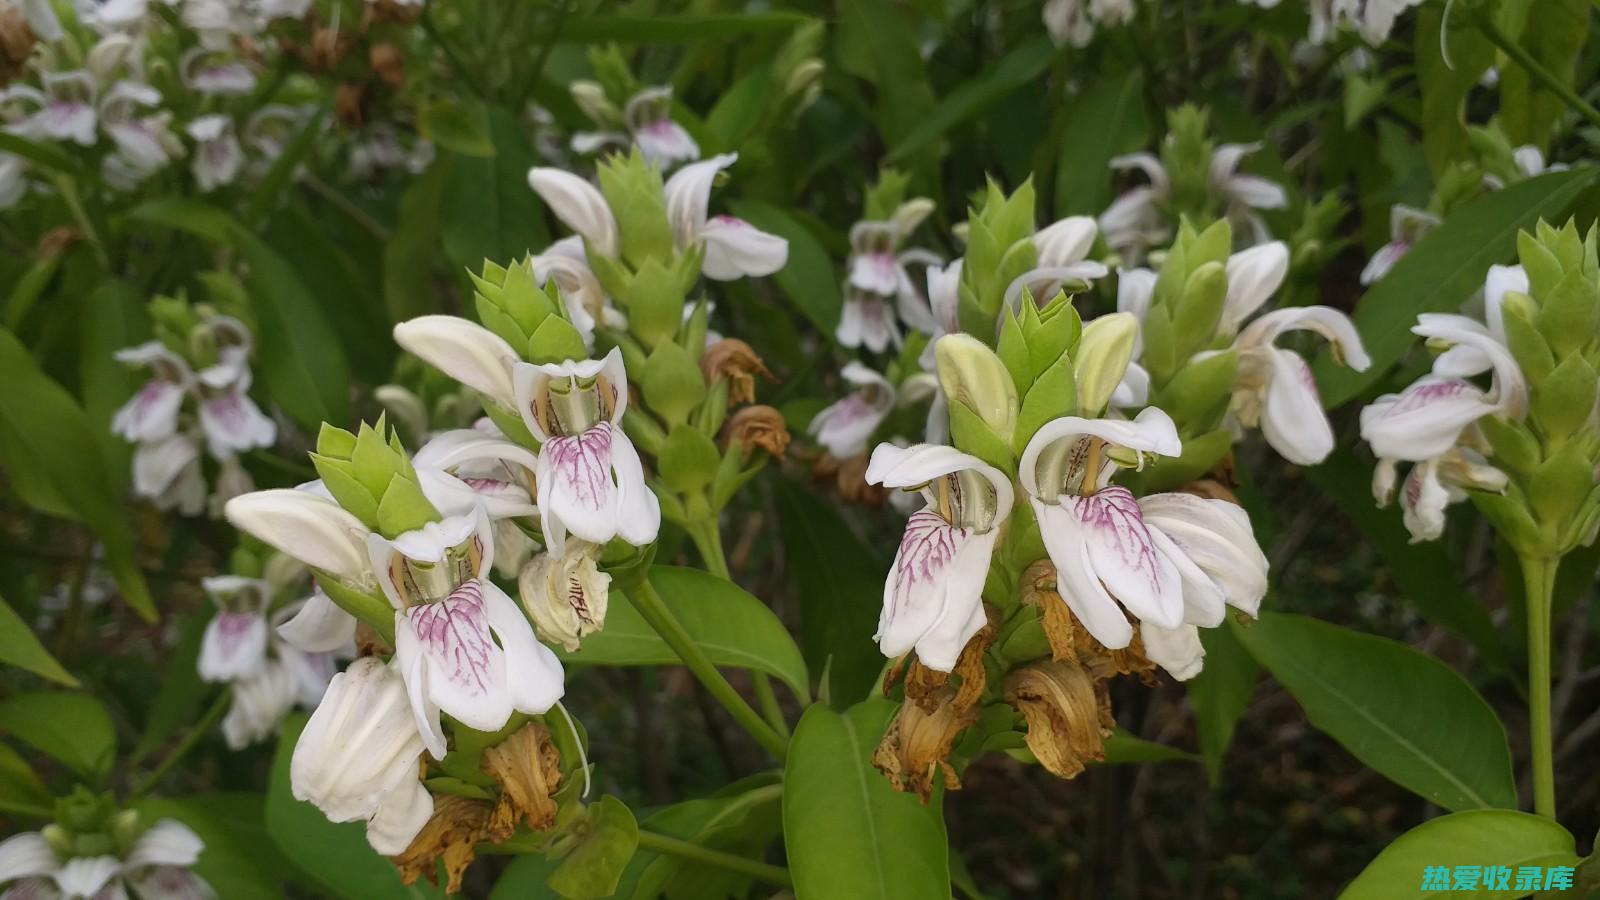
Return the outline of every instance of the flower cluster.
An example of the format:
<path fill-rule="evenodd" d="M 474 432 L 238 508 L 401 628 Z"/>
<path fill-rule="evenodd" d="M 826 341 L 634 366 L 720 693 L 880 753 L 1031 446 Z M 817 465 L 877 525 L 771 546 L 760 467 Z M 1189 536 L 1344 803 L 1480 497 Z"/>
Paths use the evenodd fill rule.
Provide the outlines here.
<path fill-rule="evenodd" d="M 1009 673 L 1001 696 L 1017 713 L 988 717 L 1004 730 L 1021 713 L 1034 754 L 1064 778 L 1077 773 L 1085 759 L 1097 758 L 1110 719 L 1103 680 L 1160 666 L 1181 680 L 1199 672 L 1204 654 L 1197 629 L 1222 625 L 1227 605 L 1254 616 L 1266 589 L 1266 563 L 1242 510 L 1232 502 L 1180 492 L 1135 493 L 1117 476 L 1142 470 L 1154 459 L 1184 456 L 1178 427 L 1166 412 L 1129 395 L 1129 372 L 1142 324 L 1131 312 L 1110 313 L 1083 324 L 1071 300 L 1107 271 L 1083 259 L 1095 237 L 1088 222 L 1061 261 L 1036 265 L 1066 228 L 1033 232 L 1031 190 L 1005 196 L 991 186 L 989 198 L 968 223 L 968 251 L 955 277 L 956 327 L 933 343 L 936 375 L 948 401 L 949 443 L 878 444 L 865 475 L 871 483 L 920 495 L 924 505 L 911 515 L 886 584 L 876 641 L 890 659 L 916 654 L 905 671 L 906 701 L 874 759 L 896 786 L 928 796 L 939 771 L 948 787 L 960 784 L 950 757 L 956 735 L 979 722 L 979 705 L 989 697 L 988 669 Z M 1116 398 L 1141 409 L 1131 420 L 1120 415 Z"/>
<path fill-rule="evenodd" d="M 1185 217 L 1202 223 L 1225 217 L 1238 229 L 1244 229 L 1248 244 L 1262 243 L 1270 238 L 1266 226 L 1256 210 L 1275 210 L 1287 207 L 1288 199 L 1284 187 L 1265 178 L 1238 172 L 1244 157 L 1261 148 L 1259 144 L 1215 143 L 1208 137 L 1208 113 L 1192 104 L 1169 111 L 1167 133 L 1158 155 L 1142 151 L 1113 158 L 1110 166 L 1117 171 L 1140 169 L 1150 181 L 1147 185 L 1131 189 L 1119 196 L 1099 217 L 1099 226 L 1107 244 L 1127 261 L 1136 262 L 1151 250 L 1172 240 L 1179 220 Z"/>
<path fill-rule="evenodd" d="M 135 896 L 163 900 L 199 900 L 216 897 L 210 886 L 191 870 L 205 846 L 190 828 L 170 818 L 148 823 L 133 809 L 119 810 L 109 796 L 94 796 L 81 787 L 75 794 L 57 801 L 56 820 L 39 831 L 18 833 L 0 843 L 0 886 L 5 886 L 4 897 L 20 900 L 78 900 Z"/>
<path fill-rule="evenodd" d="M 202 465 L 202 446 L 221 467 L 209 492 L 215 510 L 230 498 L 253 489 L 253 482 L 238 460 L 240 454 L 275 443 L 278 425 L 250 399 L 252 331 L 239 319 L 167 298 L 157 298 L 150 307 L 162 325 L 161 338 L 117 352 L 117 361 L 149 370 L 152 378 L 112 417 L 112 432 L 137 446 L 133 462 L 133 488 L 136 495 L 152 500 L 160 509 L 175 509 L 185 515 L 197 515 L 205 509 L 209 490 Z"/>
<path fill-rule="evenodd" d="M 355 620 L 337 613 L 337 608 L 308 579 L 303 562 L 275 553 L 262 564 L 243 547 L 234 554 L 234 573 L 202 579 L 202 587 L 218 608 L 204 632 L 197 667 L 202 680 L 230 685 L 230 708 L 222 723 L 224 737 L 231 749 L 239 749 L 272 736 L 293 707 L 316 708 L 340 659 L 354 657 Z"/>
<path fill-rule="evenodd" d="M 1042 18 L 1051 39 L 1058 45 L 1070 44 L 1075 47 L 1085 47 L 1092 41 L 1098 26 L 1115 26 L 1127 24 L 1133 20 L 1136 10 L 1134 0 L 1049 0 L 1043 5 Z"/>
<path fill-rule="evenodd" d="M 905 199 L 909 176 L 896 170 L 886 170 L 866 197 L 865 218 L 852 226 L 850 233 L 851 254 L 847 262 L 848 274 L 843 287 L 844 302 L 835 335 L 843 348 L 864 347 L 875 354 L 902 343 L 897 316 L 907 326 L 930 336 L 938 329 L 927 299 L 909 269 L 915 265 L 925 269 L 943 266 L 944 260 L 927 249 L 903 247 L 907 239 L 933 210 L 933 202 L 925 198 Z"/>
<path fill-rule="evenodd" d="M 1518 552 L 1535 559 L 1557 556 L 1593 539 L 1600 513 L 1594 410 L 1597 396 L 1596 329 L 1600 324 L 1600 274 L 1594 229 L 1582 238 L 1572 223 L 1558 230 L 1540 221 L 1536 233 L 1519 234 L 1520 266 L 1492 266 L 1483 291 L 1483 320 L 1458 314 L 1423 314 L 1412 330 L 1440 352 L 1429 372 L 1399 393 L 1383 395 L 1361 412 L 1361 433 L 1379 459 L 1372 488 L 1381 505 L 1398 495 L 1405 523 L 1414 540 L 1432 540 L 1444 531 L 1446 506 L 1470 497 Z M 1397 469 L 1402 462 L 1411 466 L 1402 484 Z"/>

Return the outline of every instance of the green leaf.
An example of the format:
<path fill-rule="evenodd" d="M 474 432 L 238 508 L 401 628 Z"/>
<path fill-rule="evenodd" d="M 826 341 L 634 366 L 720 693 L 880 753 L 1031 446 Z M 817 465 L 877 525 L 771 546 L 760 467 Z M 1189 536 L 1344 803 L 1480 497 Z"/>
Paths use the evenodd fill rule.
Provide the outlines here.
<path fill-rule="evenodd" d="M 9 809 L 8 804 L 24 804 L 47 810 L 53 809 L 53 798 L 35 771 L 17 751 L 7 744 L 0 743 L 0 810 Z"/>
<path fill-rule="evenodd" d="M 141 343 L 151 336 L 151 327 L 145 307 L 146 296 L 135 286 L 118 278 L 101 283 L 88 298 L 88 309 L 83 317 L 79 374 L 84 409 L 91 423 L 109 423 L 115 413 L 140 387 L 147 376 L 117 361 L 114 357 L 116 351 Z M 134 447 L 106 427 L 98 432 L 108 465 L 107 472 L 116 496 L 124 495 L 130 478 Z"/>
<path fill-rule="evenodd" d="M 1212 786 L 1218 784 L 1223 760 L 1237 724 L 1250 703 L 1261 668 L 1239 641 L 1231 628 L 1201 628 L 1200 637 L 1206 653 L 1204 670 L 1186 684 L 1189 703 L 1195 718 L 1199 746 Z"/>
<path fill-rule="evenodd" d="M 776 615 L 759 600 L 733 584 L 700 570 L 666 566 L 653 566 L 649 578 L 664 602 L 715 664 L 764 672 L 784 682 L 801 698 L 809 697 L 808 676 L 804 659 Z M 642 618 L 620 590 L 611 591 L 604 630 L 585 638 L 578 652 L 555 651 L 565 663 L 586 665 L 657 666 L 682 664 L 675 653 Z"/>
<path fill-rule="evenodd" d="M 465 156 L 453 160 L 446 175 L 439 214 L 444 250 L 453 267 L 476 270 L 485 258 L 504 264 L 542 248 L 550 241 L 544 225 L 545 217 L 538 195 L 528 187 L 527 172 L 539 159 L 527 142 L 516 116 L 499 106 L 488 109 L 488 126 L 495 150 L 492 158 Z"/>
<path fill-rule="evenodd" d="M 1329 734 L 1365 764 L 1404 787 L 1447 809 L 1515 808 L 1517 796 L 1505 732 L 1495 714 L 1474 689 L 1449 667 L 1429 656 L 1397 642 L 1299 616 L 1265 613 L 1254 625 L 1235 628 L 1244 645 L 1304 707 L 1312 725 Z"/>
<path fill-rule="evenodd" d="M 1196 755 L 1168 745 L 1139 738 L 1119 728 L 1104 741 L 1105 757 L 1100 764 L 1135 764 L 1169 762 L 1199 762 L 1200 758 Z"/>
<path fill-rule="evenodd" d="M 11 332 L 0 330 L 0 445 L 0 461 L 10 474 L 10 483 L 26 502 L 54 515 L 72 515 L 91 528 L 104 546 L 107 561 L 125 601 L 144 619 L 154 622 L 159 616 L 134 556 L 134 538 L 101 452 L 100 431 L 110 423 L 92 424 L 71 394 L 41 371 L 27 350 Z"/>
<path fill-rule="evenodd" d="M 696 43 L 755 34 L 787 31 L 817 21 L 809 16 L 792 13 L 767 12 L 714 15 L 635 15 L 593 16 L 571 19 L 563 26 L 559 36 L 560 42 L 583 44 L 613 42 L 627 44 L 663 44 Z"/>
<path fill-rule="evenodd" d="M 1058 49 L 1047 36 L 1039 36 L 1013 50 L 983 72 L 963 81 L 897 141 L 886 159 L 890 162 L 904 160 L 931 142 L 983 112 L 1014 91 L 1035 81 L 1058 55 Z"/>
<path fill-rule="evenodd" d="M 296 172 L 324 132 L 324 120 L 328 107 L 324 103 L 315 109 L 292 140 L 273 161 L 265 175 L 253 189 L 242 218 L 245 224 L 255 228 L 261 224 L 275 205 L 281 203 L 286 192 L 290 190 Z"/>
<path fill-rule="evenodd" d="M 60 684 L 75 688 L 79 686 L 78 680 L 65 670 L 44 647 L 23 619 L 0 596 L 0 662 L 23 669 Z"/>
<path fill-rule="evenodd" d="M 1517 42 L 1566 88 L 1573 88 L 1575 83 L 1575 65 L 1589 33 L 1590 3 L 1585 0 L 1548 0 L 1537 4 L 1538 15 L 1526 15 L 1526 23 Z M 1548 146 L 1552 129 L 1567 107 L 1561 97 L 1533 81 L 1525 68 L 1516 62 L 1501 67 L 1499 121 L 1513 147 L 1530 144 L 1543 150 Z"/>
<path fill-rule="evenodd" d="M 1339 895 L 1341 900 L 1389 900 L 1396 897 L 1437 898 L 1474 898 L 1478 900 L 1512 900 L 1528 895 L 1526 890 L 1421 890 L 1427 867 L 1453 868 L 1458 865 L 1519 867 L 1577 866 L 1574 837 L 1557 823 L 1543 817 L 1510 810 L 1468 810 L 1442 816 L 1423 823 L 1397 838 Z"/>
<path fill-rule="evenodd" d="M 433 289 L 435 253 L 440 240 L 441 226 L 440 216 L 447 173 L 453 161 L 449 156 L 437 161 L 407 188 L 402 200 L 397 224 L 383 250 L 383 278 L 385 299 L 391 321 L 397 323 L 435 311 L 437 300 Z"/>
<path fill-rule="evenodd" d="M 490 132 L 489 116 L 486 108 L 481 102 L 468 98 L 463 99 L 443 98 L 426 104 L 418 111 L 417 124 L 421 135 L 443 149 L 461 155 L 487 158 L 495 155 L 496 147 Z"/>
<path fill-rule="evenodd" d="M 1440 542 L 1411 543 L 1397 507 L 1380 509 L 1371 501 L 1371 467 L 1348 449 L 1338 449 L 1319 465 L 1305 469 L 1305 475 L 1350 519 L 1383 559 L 1402 594 L 1424 618 L 1467 639 L 1480 651 L 1491 666 L 1504 670 L 1506 663 L 1500 637 L 1483 605 L 1462 586 L 1459 567 Z"/>
<path fill-rule="evenodd" d="M 869 693 L 882 669 L 884 660 L 872 637 L 876 627 L 889 561 L 880 557 L 869 542 L 858 540 L 840 512 L 809 488 L 786 478 L 778 482 L 777 499 L 783 542 L 797 594 L 806 600 L 801 607 L 800 641 L 811 670 L 827 673 L 826 693 L 840 708 Z"/>
<path fill-rule="evenodd" d="M 38 143 L 11 133 L 0 132 L 0 151 L 18 156 L 45 167 L 76 178 L 83 174 L 83 169 L 71 155 L 50 144 Z"/>
<path fill-rule="evenodd" d="M 1123 76 L 1096 81 L 1074 100 L 1066 112 L 1066 126 L 1055 171 L 1055 215 L 1062 216 L 1077 213 L 1098 215 L 1111 201 L 1111 173 L 1108 162 L 1115 156 L 1143 148 L 1149 139 L 1150 125 L 1144 98 L 1144 79 L 1141 71 L 1136 69 Z"/>
<path fill-rule="evenodd" d="M 1466 15 L 1450 20 L 1448 29 L 1442 7 L 1430 6 L 1419 11 L 1416 20 L 1415 56 L 1421 91 L 1421 121 L 1425 156 L 1436 177 L 1453 162 L 1467 158 L 1470 154 L 1464 111 L 1465 100 L 1494 60 L 1494 49 L 1480 32 L 1466 23 Z M 1448 61 L 1443 54 L 1447 46 L 1449 55 Z"/>
<path fill-rule="evenodd" d="M 1482 286 L 1490 265 L 1509 260 L 1515 249 L 1518 229 L 1531 229 L 1540 218 L 1554 221 L 1595 177 L 1596 168 L 1584 167 L 1568 171 L 1549 173 L 1484 194 L 1452 213 L 1439 228 L 1428 234 L 1361 298 L 1352 318 L 1374 363 L 1362 374 L 1338 365 L 1326 351 L 1315 361 L 1314 370 L 1326 408 L 1337 407 L 1374 385 L 1410 348 L 1416 338 L 1409 331 L 1419 313 L 1453 311 Z"/>
<path fill-rule="evenodd" d="M 613 896 L 624 869 L 634 854 L 638 840 L 638 826 L 631 810 L 617 798 L 607 795 L 587 809 L 588 822 L 582 839 L 559 864 L 547 879 L 547 884 L 560 895 L 571 900 L 588 900 Z"/>
<path fill-rule="evenodd" d="M 238 792 L 215 792 L 190 795 L 181 799 L 151 798 L 141 801 L 136 807 L 144 824 L 150 825 L 163 819 L 173 819 L 191 828 L 205 845 L 192 870 L 207 881 L 219 897 L 243 900 L 271 900 L 285 896 L 279 881 L 285 862 L 273 849 L 264 830 L 264 800 L 260 794 Z"/>
<path fill-rule="evenodd" d="M 61 762 L 84 778 L 98 784 L 109 772 L 116 754 L 115 735 L 110 717 L 101 701 L 84 694 L 65 692 L 39 692 L 19 695 L 0 700 L 0 731 Z"/>
<path fill-rule="evenodd" d="M 926 806 L 914 795 L 896 791 L 869 761 L 896 708 L 890 701 L 874 698 L 840 713 L 820 704 L 811 706 L 797 723 L 787 758 L 783 811 L 785 847 L 797 897 L 847 897 L 851 900 L 921 900 L 951 896 L 947 841 L 939 796 Z"/>
<path fill-rule="evenodd" d="M 772 276 L 800 313 L 831 341 L 840 319 L 843 302 L 832 257 L 817 238 L 798 220 L 782 209 L 755 201 L 741 200 L 730 203 L 733 214 L 764 230 L 784 238 L 789 242 L 788 260 L 783 268 Z"/>
<path fill-rule="evenodd" d="M 222 210 L 193 200 L 171 199 L 148 202 L 129 213 L 131 219 L 176 229 L 234 249 L 249 266 L 248 283 L 258 328 L 255 363 L 274 402 L 304 427 L 315 430 L 323 421 L 344 422 L 347 417 L 349 377 L 344 353 L 322 309 L 324 303 L 307 290 L 293 266 Z"/>
<path fill-rule="evenodd" d="M 293 749 L 308 717 L 297 713 L 285 721 L 280 732 L 265 805 L 266 831 L 285 856 L 313 879 L 326 895 L 346 900 L 380 900 L 443 896 L 439 891 L 420 881 L 409 887 L 402 885 L 396 869 L 367 843 L 364 822 L 332 823 L 313 805 L 293 798 L 289 770 Z"/>

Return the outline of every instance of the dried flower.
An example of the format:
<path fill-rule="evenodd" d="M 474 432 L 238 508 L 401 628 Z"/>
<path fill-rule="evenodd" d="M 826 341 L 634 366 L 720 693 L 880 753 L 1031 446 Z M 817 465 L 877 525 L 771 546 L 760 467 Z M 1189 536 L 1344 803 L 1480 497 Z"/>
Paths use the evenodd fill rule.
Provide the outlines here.
<path fill-rule="evenodd" d="M 897 790 L 916 793 L 925 804 L 931 797 L 936 778 L 941 776 L 945 787 L 952 790 L 959 789 L 960 779 L 948 760 L 955 737 L 977 720 L 977 710 L 973 708 L 962 709 L 956 705 L 957 691 L 947 687 L 923 701 L 903 704 L 873 754 L 873 764 Z"/>
<path fill-rule="evenodd" d="M 443 795 L 435 798 L 433 814 L 409 846 L 400 854 L 392 858 L 405 885 L 415 884 L 419 876 L 426 876 L 430 882 L 437 884 L 437 863 L 441 858 L 445 864 L 447 879 L 446 892 L 452 894 L 460 890 L 463 873 L 475 857 L 475 845 L 483 840 L 498 841 L 510 835 L 493 835 L 491 827 L 494 806 L 490 801 Z"/>
<path fill-rule="evenodd" d="M 1034 755 L 1046 769 L 1061 778 L 1070 779 L 1083 771 L 1086 762 L 1104 759 L 1103 739 L 1110 735 L 1113 724 L 1106 682 L 1093 679 L 1086 669 L 1072 663 L 1051 661 L 1032 665 L 1013 672 L 1007 679 L 1004 696 L 1027 720 L 1027 745 Z"/>
<path fill-rule="evenodd" d="M 725 338 L 709 346 L 699 362 L 708 386 L 720 377 L 727 379 L 728 405 L 733 406 L 754 401 L 754 376 L 758 374 L 774 383 L 776 379 L 748 343 L 734 338 Z"/>
<path fill-rule="evenodd" d="M 501 785 L 501 791 L 491 821 L 492 829 L 509 834 L 520 820 L 534 831 L 546 831 L 554 825 L 558 807 L 553 797 L 561 784 L 560 756 L 549 731 L 543 724 L 529 723 L 500 744 L 484 751 L 482 768 Z"/>
<path fill-rule="evenodd" d="M 722 433 L 722 440 L 725 446 L 738 445 L 742 447 L 746 459 L 753 449 L 759 448 L 775 458 L 783 458 L 791 439 L 782 415 L 776 408 L 763 405 L 753 405 L 741 408 L 732 415 L 725 424 Z"/>

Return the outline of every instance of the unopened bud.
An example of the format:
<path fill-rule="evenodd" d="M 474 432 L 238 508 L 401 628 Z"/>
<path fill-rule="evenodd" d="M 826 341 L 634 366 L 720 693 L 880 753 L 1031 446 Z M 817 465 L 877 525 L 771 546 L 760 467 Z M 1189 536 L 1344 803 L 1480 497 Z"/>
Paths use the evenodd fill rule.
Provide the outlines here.
<path fill-rule="evenodd" d="M 1078 406 L 1081 416 L 1097 415 L 1103 410 L 1127 371 L 1139 329 L 1138 319 L 1129 312 L 1102 316 L 1090 322 L 1084 329 L 1074 361 L 1074 371 L 1078 394 Z"/>
<path fill-rule="evenodd" d="M 600 548 L 569 537 L 565 554 L 558 559 L 548 553 L 541 553 L 524 567 L 518 578 L 520 599 L 541 638 L 561 645 L 570 652 L 578 651 L 583 638 L 604 628 L 611 577 L 597 569 L 596 558 Z"/>
<path fill-rule="evenodd" d="M 1017 422 L 1019 401 L 1013 380 L 1000 357 L 984 343 L 966 334 L 949 334 L 940 338 L 935 345 L 938 376 L 943 390 L 953 407 L 958 404 L 972 413 L 1002 441 L 1009 442 Z"/>

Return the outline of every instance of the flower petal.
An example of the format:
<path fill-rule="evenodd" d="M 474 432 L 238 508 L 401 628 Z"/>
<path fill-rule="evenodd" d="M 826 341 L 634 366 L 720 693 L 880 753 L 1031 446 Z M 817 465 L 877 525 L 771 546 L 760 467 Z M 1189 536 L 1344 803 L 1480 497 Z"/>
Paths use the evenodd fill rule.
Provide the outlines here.
<path fill-rule="evenodd" d="M 420 780 L 414 778 L 402 782 L 383 796 L 368 822 L 366 834 L 369 843 L 377 853 L 389 856 L 399 855 L 407 849 L 432 816 L 434 807 L 433 799 Z"/>
<path fill-rule="evenodd" d="M 626 434 L 620 430 L 613 428 L 611 463 L 616 485 L 616 498 L 617 536 L 633 546 L 645 546 L 654 542 L 659 534 L 661 516 L 658 499 L 646 482 L 640 457 Z"/>
<path fill-rule="evenodd" d="M 978 628 L 967 630 L 975 608 L 981 612 L 981 594 L 998 530 L 977 534 L 971 530 L 952 525 L 934 512 L 925 510 L 911 515 L 884 588 L 884 602 L 875 638 L 885 656 L 896 658 L 915 648 L 922 664 L 939 671 L 951 671 L 965 642 Z M 956 628 L 942 627 L 947 622 Z"/>
<path fill-rule="evenodd" d="M 292 646 L 307 653 L 329 653 L 349 645 L 353 640 L 357 624 L 356 619 L 336 604 L 318 587 L 314 587 L 312 593 L 294 615 L 275 628 L 278 636 Z"/>
<path fill-rule="evenodd" d="M 481 393 L 507 409 L 514 409 L 516 405 L 510 370 L 519 359 L 518 352 L 497 335 L 483 327 L 459 317 L 430 314 L 397 324 L 393 330 L 395 339 L 401 346 L 452 378 Z"/>
<path fill-rule="evenodd" d="M 701 233 L 707 224 L 710 192 L 717 174 L 734 163 L 738 157 L 730 152 L 683 166 L 664 183 L 664 198 L 667 217 L 672 229 L 676 246 L 682 251 L 701 239 Z"/>
<path fill-rule="evenodd" d="M 183 385 L 169 381 L 157 379 L 148 382 L 123 406 L 114 415 L 111 425 L 112 432 L 131 442 L 143 442 L 160 440 L 172 435 L 176 429 L 179 410 L 187 392 Z"/>
<path fill-rule="evenodd" d="M 1193 624 L 1186 624 L 1174 629 L 1168 629 L 1148 623 L 1141 623 L 1141 636 L 1146 657 L 1160 666 L 1177 680 L 1186 681 L 1202 672 L 1205 650 L 1199 639 L 1198 629 Z"/>
<path fill-rule="evenodd" d="M 533 167 L 528 174 L 529 184 L 556 216 L 603 256 L 615 258 L 619 251 L 618 226 L 603 194 L 589 182 L 578 176 L 560 169 L 545 167 Z"/>
<path fill-rule="evenodd" d="M 1478 387 L 1461 380 L 1427 375 L 1398 394 L 1384 395 L 1362 410 L 1360 416 L 1361 434 L 1378 457 L 1394 460 L 1421 461 L 1440 456 L 1455 445 L 1465 427 L 1499 409 Z"/>
<path fill-rule="evenodd" d="M 1077 516 L 1060 504 L 1046 504 L 1030 497 L 1049 557 L 1056 567 L 1058 593 L 1074 615 L 1099 642 L 1110 649 L 1121 649 L 1131 643 L 1133 632 L 1126 615 L 1093 571 L 1087 544 L 1079 538 L 1080 527 Z"/>
<path fill-rule="evenodd" d="M 1174 628 L 1182 623 L 1184 614 L 1182 583 L 1176 567 L 1157 548 L 1136 501 L 1128 489 L 1120 485 L 1110 485 L 1089 496 L 1061 496 L 1060 503 L 1073 525 L 1068 533 L 1082 544 L 1093 573 L 1112 596 L 1141 621 L 1150 621 L 1163 627 Z M 1046 533 L 1046 548 L 1052 547 L 1052 537 Z M 1061 539 L 1069 536 L 1064 534 L 1054 539 L 1058 551 Z"/>
<path fill-rule="evenodd" d="M 1154 494 L 1138 499 L 1147 526 L 1164 534 L 1220 588 L 1225 602 L 1253 616 L 1257 615 L 1260 603 L 1268 588 L 1268 561 L 1255 538 L 1247 515 L 1238 505 L 1224 500 L 1203 498 L 1185 493 L 1171 492 Z"/>
<path fill-rule="evenodd" d="M 617 517 L 617 486 L 613 478 L 613 450 L 616 439 L 623 436 L 607 422 L 600 422 L 580 435 L 552 437 L 541 446 L 537 476 L 538 504 L 546 540 L 552 548 L 563 544 L 568 532 L 592 543 L 604 544 L 616 536 L 619 525 Z"/>
<path fill-rule="evenodd" d="M 313 803 L 332 821 L 343 822 L 371 817 L 386 793 L 406 780 L 417 780 L 417 759 L 425 747 L 414 721 L 405 683 L 393 666 L 373 656 L 354 661 L 346 671 L 334 676 L 293 750 L 290 773 L 294 798 Z M 437 756 L 444 755 L 442 734 Z"/>
<path fill-rule="evenodd" d="M 944 476 L 967 470 L 973 471 L 988 481 L 995 493 L 996 508 L 993 520 L 998 523 L 1008 520 L 1014 503 L 1014 492 L 1010 479 L 1003 473 L 974 456 L 944 445 L 920 444 L 904 448 L 883 442 L 875 448 L 865 474 L 867 482 L 893 488 L 916 487 Z"/>
<path fill-rule="evenodd" d="M 225 507 L 225 516 L 230 523 L 280 551 L 313 567 L 347 580 L 361 580 L 369 570 L 370 560 L 366 545 L 367 527 L 342 507 L 309 491 L 285 489 L 252 492 L 230 500 Z"/>
<path fill-rule="evenodd" d="M 209 622 L 204 633 L 197 666 L 201 679 L 212 682 L 228 682 L 254 674 L 265 663 L 268 633 L 266 618 L 257 612 L 231 612 L 222 609 Z"/>
<path fill-rule="evenodd" d="M 1098 226 L 1093 218 L 1086 216 L 1071 216 L 1062 219 L 1036 232 L 1032 239 L 1038 252 L 1036 265 L 1041 268 L 1054 268 L 1085 260 L 1092 248 L 1098 233 Z"/>
<path fill-rule="evenodd" d="M 1115 446 L 1138 452 L 1170 457 L 1181 456 L 1182 447 L 1175 424 L 1165 412 L 1157 407 L 1147 407 L 1131 421 L 1119 419 L 1090 419 L 1072 416 L 1055 419 L 1040 427 L 1026 446 L 1019 462 L 1018 479 L 1025 491 L 1039 497 L 1038 465 L 1041 454 L 1053 444 L 1075 438 L 1095 437 Z"/>
<path fill-rule="evenodd" d="M 39 875 L 47 875 L 55 871 L 59 865 L 56 856 L 48 843 L 39 832 L 22 832 L 0 842 L 0 883 L 6 883 L 22 878 Z"/>
<path fill-rule="evenodd" d="M 1225 265 L 1228 284 L 1223 310 L 1218 326 L 1219 333 L 1229 336 L 1238 333 L 1243 322 L 1264 304 L 1281 285 L 1288 273 L 1289 257 L 1287 245 L 1282 242 L 1273 242 L 1249 248 L 1231 255 Z"/>
<path fill-rule="evenodd" d="M 412 678 L 422 677 L 421 689 L 429 704 L 471 728 L 492 732 L 504 726 L 512 711 L 504 651 L 491 637 L 488 614 L 485 608 L 485 582 L 474 580 L 460 585 L 447 598 L 401 610 L 397 620 L 397 656 L 410 690 L 417 690 Z M 420 667 L 409 661 L 408 656 L 422 661 Z"/>
<path fill-rule="evenodd" d="M 545 714 L 564 695 L 564 670 L 555 654 L 537 640 L 532 626 L 517 605 L 500 588 L 485 580 L 483 597 L 488 623 L 504 652 L 507 682 L 511 705 L 518 711 L 533 715 Z"/>
<path fill-rule="evenodd" d="M 719 215 L 710 219 L 700 230 L 699 238 L 705 242 L 705 256 L 701 272 L 713 280 L 728 281 L 748 276 L 757 277 L 771 275 L 784 267 L 788 257 L 788 243 L 786 239 L 760 230 L 743 220 L 730 216 Z"/>

